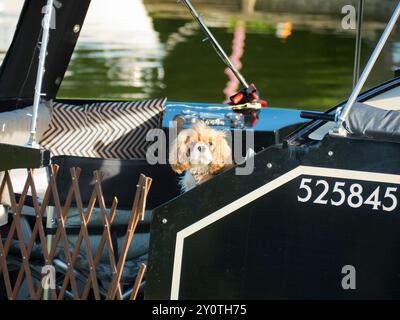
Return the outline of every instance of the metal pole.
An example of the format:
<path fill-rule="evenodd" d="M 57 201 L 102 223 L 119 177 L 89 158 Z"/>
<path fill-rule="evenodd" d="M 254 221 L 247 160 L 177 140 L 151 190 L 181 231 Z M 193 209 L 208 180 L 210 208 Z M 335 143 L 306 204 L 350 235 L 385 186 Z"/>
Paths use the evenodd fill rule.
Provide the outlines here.
<path fill-rule="evenodd" d="M 354 71 L 353 84 L 353 88 L 355 87 L 359 79 L 360 70 L 361 58 L 362 36 L 363 15 L 364 7 L 364 0 L 359 0 L 358 10 L 357 15 L 357 24 L 356 37 L 355 54 Z"/>
<path fill-rule="evenodd" d="M 369 60 L 359 80 L 345 106 L 341 112 L 339 119 L 339 130 L 343 128 L 343 123 L 346 119 L 350 110 L 354 104 L 364 85 L 369 75 L 381 52 L 398 19 L 400 15 L 400 0 L 380 39 Z"/>
<path fill-rule="evenodd" d="M 37 77 L 35 87 L 35 91 L 33 109 L 31 124 L 30 137 L 27 145 L 31 147 L 40 148 L 36 141 L 37 125 L 38 110 L 42 93 L 43 78 L 45 71 L 45 63 L 49 38 L 51 19 L 53 12 L 53 4 L 54 0 L 48 0 L 46 8 L 46 12 L 42 24 L 43 32 L 42 36 L 40 52 L 39 57 L 39 63 L 37 73 Z"/>
<path fill-rule="evenodd" d="M 198 23 L 211 42 L 217 52 L 235 75 L 239 81 L 246 89 L 250 87 L 244 78 L 238 70 L 233 64 L 223 49 L 213 35 L 207 26 L 202 20 L 199 14 L 193 6 L 189 0 L 181 0 Z"/>

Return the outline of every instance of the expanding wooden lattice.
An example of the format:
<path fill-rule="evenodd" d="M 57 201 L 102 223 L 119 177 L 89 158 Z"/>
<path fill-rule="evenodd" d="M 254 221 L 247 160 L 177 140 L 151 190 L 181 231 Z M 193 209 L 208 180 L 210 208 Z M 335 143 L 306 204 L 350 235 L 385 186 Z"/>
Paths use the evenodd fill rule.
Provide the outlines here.
<path fill-rule="evenodd" d="M 33 170 L 28 170 L 28 175 L 21 196 L 17 202 L 9 172 L 6 172 L 0 186 L 0 196 L 4 192 L 9 194 L 11 204 L 12 220 L 6 237 L 0 236 L 0 275 L 4 280 L 4 285 L 7 297 L 11 300 L 17 299 L 23 283 L 25 283 L 31 300 L 38 300 L 43 298 L 43 291 L 42 278 L 37 279 L 33 274 L 33 268 L 30 260 L 34 250 L 40 249 L 40 255 L 44 266 L 52 267 L 59 251 L 65 259 L 66 271 L 57 281 L 59 285 L 48 290 L 49 299 L 65 299 L 67 291 L 71 299 L 87 299 L 91 297 L 96 299 L 121 300 L 124 296 L 121 280 L 129 249 L 133 240 L 135 231 L 138 224 L 144 217 L 146 200 L 151 184 L 151 179 L 143 175 L 140 176 L 133 203 L 130 219 L 126 227 L 126 233 L 123 247 L 118 257 L 116 257 L 111 234 L 111 228 L 116 216 L 118 201 L 114 198 L 111 208 L 107 210 L 104 199 L 101 185 L 102 181 L 102 174 L 98 171 L 94 172 L 95 184 L 87 208 L 84 210 L 79 184 L 80 168 L 70 168 L 71 178 L 71 183 L 64 205 L 61 204 L 56 182 L 59 166 L 49 167 L 50 176 L 49 183 L 43 198 L 39 201 L 33 177 Z M 21 228 L 22 210 L 30 191 L 36 218 L 30 239 L 24 239 L 24 234 Z M 65 223 L 71 208 L 72 203 L 76 203 L 76 209 L 79 213 L 81 225 L 76 243 L 71 250 Z M 92 217 L 96 204 L 100 209 L 103 228 L 100 242 L 97 248 L 91 248 L 88 225 Z M 96 272 L 106 248 L 108 254 L 109 262 L 112 272 L 112 279 L 106 288 L 100 286 Z M 75 266 L 81 247 L 85 249 L 89 271 L 85 279 L 83 287 L 78 288 L 76 270 Z M 46 210 L 51 204 L 53 208 L 57 222 L 57 226 L 51 238 L 50 251 L 44 223 Z M 136 299 L 147 266 L 141 264 L 132 288 L 128 290 L 130 299 Z M 16 279 L 11 279 L 8 260 L 11 256 L 17 256 L 21 261 Z"/>

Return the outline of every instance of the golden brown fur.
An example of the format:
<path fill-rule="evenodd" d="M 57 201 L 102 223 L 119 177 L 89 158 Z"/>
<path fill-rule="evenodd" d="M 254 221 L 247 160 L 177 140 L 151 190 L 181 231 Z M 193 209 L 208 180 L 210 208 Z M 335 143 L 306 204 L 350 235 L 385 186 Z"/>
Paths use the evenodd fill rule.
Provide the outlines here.
<path fill-rule="evenodd" d="M 232 164 L 232 160 L 231 149 L 228 144 L 224 132 L 209 128 L 203 123 L 196 123 L 189 129 L 185 129 L 180 132 L 175 140 L 170 147 L 169 161 L 173 170 L 179 174 L 185 172 L 185 176 L 182 180 L 182 186 L 185 191 L 189 190 L 193 187 L 193 183 L 189 183 L 192 177 L 197 184 L 209 179 L 210 176 L 215 175 L 222 171 Z"/>

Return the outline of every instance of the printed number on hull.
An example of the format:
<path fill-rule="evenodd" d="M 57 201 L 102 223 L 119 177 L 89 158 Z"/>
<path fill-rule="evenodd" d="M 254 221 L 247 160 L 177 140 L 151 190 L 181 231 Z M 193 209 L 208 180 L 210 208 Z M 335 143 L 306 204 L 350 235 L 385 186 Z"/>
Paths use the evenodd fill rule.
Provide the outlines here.
<path fill-rule="evenodd" d="M 392 186 L 376 186 L 371 194 L 370 190 L 368 193 L 362 183 L 357 183 L 342 181 L 329 182 L 323 179 L 303 178 L 300 184 L 297 199 L 300 202 L 305 203 L 309 202 L 322 205 L 330 205 L 338 207 L 343 206 L 349 206 L 352 208 L 360 208 L 364 206 L 369 206 L 374 210 L 381 210 L 387 212 L 393 212 L 398 206 L 398 187 Z"/>

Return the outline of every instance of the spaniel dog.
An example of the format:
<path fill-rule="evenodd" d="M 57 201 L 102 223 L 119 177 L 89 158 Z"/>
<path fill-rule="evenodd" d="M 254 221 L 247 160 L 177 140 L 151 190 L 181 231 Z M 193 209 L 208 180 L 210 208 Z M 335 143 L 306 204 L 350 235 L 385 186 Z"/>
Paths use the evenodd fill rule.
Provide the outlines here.
<path fill-rule="evenodd" d="M 232 166 L 232 154 L 231 149 L 227 142 L 224 131 L 215 130 L 210 128 L 202 122 L 197 122 L 191 128 L 182 130 L 170 147 L 169 161 L 172 168 L 176 173 L 180 174 L 185 173 L 181 179 L 180 184 L 183 192 L 189 191 L 197 185 L 209 180 L 213 176 L 223 171 Z"/>

